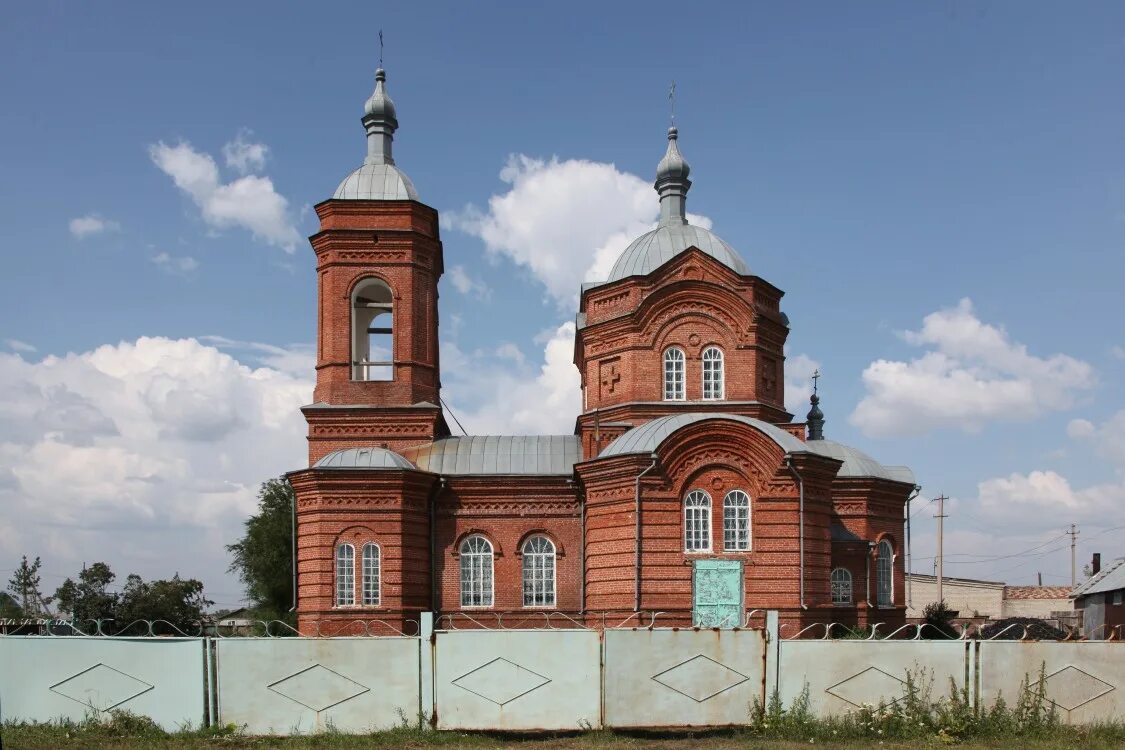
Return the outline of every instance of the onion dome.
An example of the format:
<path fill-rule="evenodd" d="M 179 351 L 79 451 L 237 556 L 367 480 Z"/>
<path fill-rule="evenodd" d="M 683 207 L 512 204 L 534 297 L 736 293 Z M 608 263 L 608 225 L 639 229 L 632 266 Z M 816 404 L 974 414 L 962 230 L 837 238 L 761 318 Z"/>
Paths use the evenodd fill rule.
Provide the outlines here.
<path fill-rule="evenodd" d="M 412 182 L 395 164 L 392 154 L 393 136 L 398 127 L 395 105 L 386 91 L 386 72 L 380 67 L 376 72 L 375 90 L 366 102 L 362 120 L 367 136 L 368 153 L 363 165 L 345 178 L 333 195 L 333 199 L 356 200 L 420 200 Z"/>

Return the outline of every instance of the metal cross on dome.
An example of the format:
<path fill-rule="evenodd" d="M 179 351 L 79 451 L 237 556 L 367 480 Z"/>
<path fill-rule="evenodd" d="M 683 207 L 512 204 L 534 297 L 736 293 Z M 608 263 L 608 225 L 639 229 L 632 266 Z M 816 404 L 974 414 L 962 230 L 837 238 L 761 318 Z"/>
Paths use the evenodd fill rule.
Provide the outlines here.
<path fill-rule="evenodd" d="M 819 369 L 815 369 L 811 377 L 812 377 L 814 388 L 814 395 L 818 394 L 817 393 L 818 387 L 818 381 L 821 376 Z"/>

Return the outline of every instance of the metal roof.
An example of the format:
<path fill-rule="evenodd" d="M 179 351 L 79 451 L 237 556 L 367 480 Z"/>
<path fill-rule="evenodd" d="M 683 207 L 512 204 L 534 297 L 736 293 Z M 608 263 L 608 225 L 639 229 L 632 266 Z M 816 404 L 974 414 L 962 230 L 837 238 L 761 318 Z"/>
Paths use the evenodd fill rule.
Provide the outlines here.
<path fill-rule="evenodd" d="M 574 435 L 542 435 L 538 436 L 460 436 L 441 439 L 429 444 L 409 449 L 403 452 L 421 469 L 444 475 L 572 475 L 574 463 L 581 459 L 580 439 Z"/>
<path fill-rule="evenodd" d="M 333 196 L 334 199 L 357 200 L 419 200 L 418 194 L 411 180 L 393 164 L 373 164 L 365 163 L 342 181 Z"/>
<path fill-rule="evenodd" d="M 392 451 L 386 449 L 373 447 L 353 448 L 337 450 L 325 456 L 315 463 L 314 468 L 329 469 L 415 469 L 414 465 L 404 457 Z"/>
<path fill-rule="evenodd" d="M 800 453 L 809 452 L 806 444 L 791 434 L 772 424 L 754 418 L 718 412 L 720 413 L 690 413 L 671 415 L 655 419 L 627 432 L 612 442 L 598 456 L 605 457 L 630 454 L 650 454 L 670 435 L 682 428 L 701 421 L 710 419 L 736 421 L 756 428 L 772 440 L 787 453 Z"/>
<path fill-rule="evenodd" d="M 1125 558 L 1120 558 L 1110 563 L 1097 574 L 1075 588 L 1069 596 L 1076 597 L 1125 589 Z"/>
<path fill-rule="evenodd" d="M 842 461 L 843 465 L 839 470 L 837 476 L 843 478 L 873 477 L 911 484 L 916 483 L 913 473 L 908 467 L 896 466 L 885 466 L 858 449 L 832 440 L 809 440 L 805 444 L 810 451 Z"/>
<path fill-rule="evenodd" d="M 690 247 L 695 247 L 719 261 L 741 275 L 749 275 L 750 269 L 733 248 L 709 230 L 689 224 L 665 224 L 635 239 L 617 260 L 610 272 L 608 281 L 616 281 L 630 276 L 647 275 Z"/>

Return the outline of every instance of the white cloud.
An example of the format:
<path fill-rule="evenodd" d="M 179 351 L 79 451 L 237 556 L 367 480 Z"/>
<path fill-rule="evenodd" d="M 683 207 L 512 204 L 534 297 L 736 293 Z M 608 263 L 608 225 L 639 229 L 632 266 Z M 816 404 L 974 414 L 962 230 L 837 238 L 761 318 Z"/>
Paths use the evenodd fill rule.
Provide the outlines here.
<path fill-rule="evenodd" d="M 263 143 L 246 140 L 252 136 L 252 131 L 245 129 L 240 131 L 234 140 L 223 145 L 222 151 L 226 165 L 244 175 L 253 172 L 259 171 L 264 168 L 269 152 L 268 146 Z"/>
<path fill-rule="evenodd" d="M 69 223 L 69 230 L 76 239 L 84 239 L 90 236 L 107 232 L 119 231 L 121 227 L 118 222 L 104 218 L 95 213 L 71 219 Z"/>
<path fill-rule="evenodd" d="M 804 354 L 799 354 L 794 356 L 787 356 L 785 363 L 785 403 L 788 410 L 794 411 L 798 420 L 803 420 L 802 408 L 809 406 L 809 399 L 812 393 L 812 374 L 819 369 L 820 363 Z"/>
<path fill-rule="evenodd" d="M 37 351 L 37 347 L 29 343 L 13 338 L 9 338 L 4 340 L 6 346 L 13 351 L 24 353 L 33 353 Z"/>
<path fill-rule="evenodd" d="M 567 322 L 545 332 L 543 361 L 535 366 L 530 365 L 522 350 L 509 342 L 489 351 L 464 352 L 450 341 L 442 344 L 443 396 L 470 434 L 571 434 L 581 406 L 579 373 L 573 364 L 575 324 Z"/>
<path fill-rule="evenodd" d="M 465 295 L 471 295 L 481 300 L 487 300 L 491 298 L 492 290 L 485 282 L 470 275 L 462 265 L 454 265 L 445 274 L 458 292 Z"/>
<path fill-rule="evenodd" d="M 178 275 L 186 275 L 198 269 L 200 263 L 190 256 L 173 256 L 166 252 L 161 252 L 151 258 L 151 261 L 159 268 L 168 273 Z"/>
<path fill-rule="evenodd" d="M 228 561 L 223 545 L 237 539 L 245 515 L 253 509 L 257 486 L 264 480 L 305 464 L 304 423 L 298 408 L 312 396 L 311 368 L 299 376 L 271 367 L 249 367 L 216 348 L 192 339 L 143 338 L 85 352 L 31 362 L 10 354 L 0 354 L 0 527 L 14 531 L 0 538 L 0 560 L 17 561 L 19 554 L 42 555 L 50 575 L 73 575 L 84 561 L 106 560 L 117 573 L 137 572 L 147 577 L 180 574 L 201 577 L 223 602 L 236 603 L 242 596 L 225 572 Z"/>
<path fill-rule="evenodd" d="M 1118 345 L 1113 345 L 1110 349 L 1110 353 L 1115 359 L 1120 360 L 1125 360 L 1125 347 Z"/>
<path fill-rule="evenodd" d="M 1125 409 L 1118 411 L 1100 425 L 1095 426 L 1092 422 L 1082 419 L 1075 419 L 1068 424 L 1067 433 L 1071 438 L 1087 441 L 1093 448 L 1096 454 L 1108 460 L 1125 480 Z"/>
<path fill-rule="evenodd" d="M 1004 329 L 981 322 L 974 313 L 971 301 L 963 298 L 957 306 L 926 315 L 921 331 L 906 331 L 902 337 L 910 344 L 931 348 L 921 356 L 908 362 L 879 360 L 868 366 L 862 376 L 867 392 L 849 419 L 868 436 L 886 436 L 924 433 L 936 428 L 952 428 L 976 432 L 993 420 L 1026 421 L 1047 412 L 1070 408 L 1079 393 L 1091 389 L 1097 380 L 1090 364 L 1060 353 L 1044 358 L 1031 355 L 1023 344 L 1011 341 Z"/>
<path fill-rule="evenodd" d="M 1104 520 L 1109 514 L 1120 515 L 1120 509 L 1125 503 L 1125 486 L 1118 483 L 1106 483 L 1075 490 L 1068 479 L 1054 471 L 1034 470 L 1027 474 L 1013 473 L 1008 476 L 989 479 L 978 484 L 980 506 L 985 512 L 997 517 L 1034 519 L 1035 525 L 1042 525 L 1056 518 L 1059 523 L 1085 518 Z"/>
<path fill-rule="evenodd" d="M 272 368 L 299 378 L 312 378 L 315 369 L 316 359 L 314 347 L 310 344 L 292 344 L 281 346 L 259 342 L 240 341 L 217 335 L 208 335 L 199 337 L 202 341 L 219 349 L 238 353 L 243 358 L 266 367 Z"/>
<path fill-rule="evenodd" d="M 487 213 L 471 205 L 459 213 L 447 213 L 447 224 L 482 239 L 489 255 L 505 257 L 528 269 L 562 309 L 572 309 L 576 303 L 579 286 L 583 281 L 604 280 L 616 259 L 632 240 L 653 227 L 658 214 L 658 200 L 650 182 L 617 169 L 613 164 L 578 159 L 545 161 L 520 154 L 511 156 L 499 176 L 510 188 L 489 198 Z M 691 215 L 692 223 L 710 228 L 709 218 Z"/>
<path fill-rule="evenodd" d="M 1067 426 L 1067 435 L 1072 438 L 1082 438 L 1089 437 L 1095 434 L 1096 429 L 1092 422 L 1084 419 L 1072 419 Z"/>
<path fill-rule="evenodd" d="M 200 210 L 204 222 L 214 230 L 239 227 L 250 231 L 256 239 L 282 248 L 291 253 L 297 246 L 300 236 L 289 214 L 288 201 L 276 191 L 270 178 L 256 175 L 245 175 L 227 183 L 221 181 L 218 166 L 210 155 L 196 151 L 189 143 L 182 142 L 173 146 L 161 142 L 151 146 L 148 153 L 155 165 L 172 178 L 176 186 L 189 196 Z"/>

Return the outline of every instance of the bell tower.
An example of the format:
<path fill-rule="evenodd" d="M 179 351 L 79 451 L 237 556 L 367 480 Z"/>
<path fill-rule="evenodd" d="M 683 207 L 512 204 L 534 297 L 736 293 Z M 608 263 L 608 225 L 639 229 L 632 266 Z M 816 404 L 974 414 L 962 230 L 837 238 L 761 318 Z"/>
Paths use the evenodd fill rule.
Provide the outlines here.
<path fill-rule="evenodd" d="M 366 103 L 362 120 L 367 136 L 367 155 L 363 164 L 344 179 L 330 199 L 315 206 L 321 229 L 309 239 L 317 258 L 318 317 L 315 401 L 302 409 L 309 425 L 310 464 L 334 450 L 350 447 L 383 447 L 396 451 L 449 434 L 441 412 L 438 334 L 438 282 L 444 269 L 437 211 L 421 203 L 412 181 L 396 166 L 392 153 L 393 136 L 398 127 L 395 107 L 386 90 L 386 73 L 381 67 L 376 73 L 375 90 Z"/>

